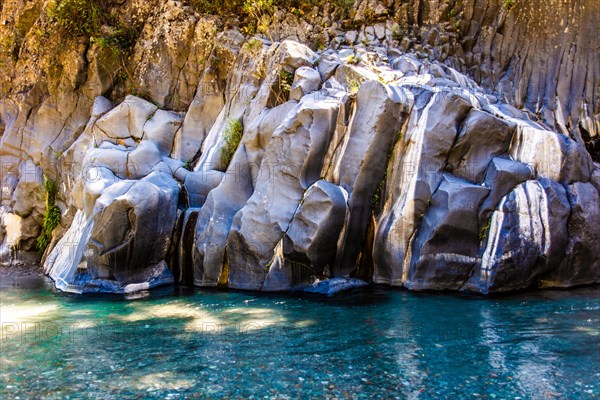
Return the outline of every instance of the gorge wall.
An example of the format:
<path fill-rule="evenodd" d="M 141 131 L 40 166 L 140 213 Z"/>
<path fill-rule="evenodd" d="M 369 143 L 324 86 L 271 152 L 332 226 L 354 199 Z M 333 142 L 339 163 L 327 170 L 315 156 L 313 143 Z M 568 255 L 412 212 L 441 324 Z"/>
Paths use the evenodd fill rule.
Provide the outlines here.
<path fill-rule="evenodd" d="M 295 289 L 326 278 L 354 278 L 417 290 L 460 290 L 489 293 L 532 287 L 565 287 L 600 282 L 600 168 L 599 164 L 600 98 L 599 4 L 594 1 L 554 1 L 538 4 L 522 1 L 377 1 L 291 3 L 271 9 L 256 21 L 233 14 L 203 15 L 202 2 L 136 1 L 108 2 L 108 15 L 95 31 L 70 36 L 51 11 L 52 2 L 7 0 L 2 4 L 0 99 L 2 190 L 0 253 L 4 259 L 39 259 L 60 289 L 75 292 L 128 292 L 169 283 L 271 291 Z"/>

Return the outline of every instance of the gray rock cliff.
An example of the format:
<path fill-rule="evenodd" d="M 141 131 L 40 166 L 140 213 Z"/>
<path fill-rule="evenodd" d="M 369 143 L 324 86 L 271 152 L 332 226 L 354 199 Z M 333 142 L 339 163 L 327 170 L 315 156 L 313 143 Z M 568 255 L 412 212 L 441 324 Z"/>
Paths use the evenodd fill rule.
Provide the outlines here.
<path fill-rule="evenodd" d="M 59 46 L 60 20 L 49 11 L 50 2 L 7 0 L 1 5 L 0 46 L 0 176 L 1 180 L 0 233 L 2 261 L 39 258 L 59 289 L 74 292 L 133 292 L 171 283 L 264 291 L 299 290 L 331 291 L 326 281 L 362 286 L 359 280 L 417 290 L 452 290 L 487 294 L 536 287 L 569 287 L 600 282 L 600 141 L 599 49 L 600 3 L 591 0 L 539 3 L 521 1 L 356 0 L 349 9 L 328 3 L 294 14 L 277 2 L 266 28 L 234 14 L 210 15 L 191 2 L 126 0 L 101 5 L 112 17 L 99 21 L 98 32 L 72 36 Z"/>

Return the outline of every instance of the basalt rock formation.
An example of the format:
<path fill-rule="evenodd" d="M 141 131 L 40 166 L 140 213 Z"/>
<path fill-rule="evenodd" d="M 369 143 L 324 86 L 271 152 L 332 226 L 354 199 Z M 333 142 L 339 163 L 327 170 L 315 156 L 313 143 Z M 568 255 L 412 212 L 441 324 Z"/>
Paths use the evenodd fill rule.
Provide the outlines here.
<path fill-rule="evenodd" d="M 600 282 L 600 167 L 598 163 L 600 54 L 597 42 L 600 6 L 594 1 L 534 5 L 519 1 L 357 1 L 345 14 L 331 4 L 301 16 L 279 9 L 264 36 L 246 37 L 238 27 L 215 16 L 202 16 L 185 4 L 171 1 L 125 2 L 112 8 L 130 13 L 142 31 L 128 57 L 107 50 L 94 41 L 80 37 L 51 57 L 50 50 L 36 43 L 52 23 L 43 2 L 6 1 L 2 7 L 3 37 L 12 37 L 10 55 L 5 50 L 0 113 L 4 133 L 0 145 L 2 167 L 1 256 L 35 259 L 40 235 L 52 235 L 41 261 L 59 289 L 75 292 L 132 292 L 170 283 L 265 291 L 296 290 L 333 291 L 366 281 L 416 290 L 446 290 L 491 293 L 534 287 L 567 287 Z M 47 217 L 54 206 L 61 211 L 61 223 L 54 228 Z M 57 196 L 45 194 L 43 180 L 57 184 Z M 19 37 L 5 33 L 16 26 Z"/>

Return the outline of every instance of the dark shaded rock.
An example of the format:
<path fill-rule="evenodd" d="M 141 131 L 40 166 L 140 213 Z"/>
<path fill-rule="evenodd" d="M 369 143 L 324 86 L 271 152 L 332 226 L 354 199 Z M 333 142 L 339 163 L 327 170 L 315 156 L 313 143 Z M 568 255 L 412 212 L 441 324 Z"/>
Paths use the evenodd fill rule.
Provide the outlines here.
<path fill-rule="evenodd" d="M 391 164 L 392 170 L 388 177 L 388 187 L 384 206 L 377 224 L 373 253 L 375 270 L 373 279 L 375 283 L 401 286 L 405 283 L 407 270 L 404 265 L 409 249 L 409 243 L 418 227 L 420 215 L 425 213 L 431 198 L 441 181 L 449 152 L 458 135 L 460 124 L 471 108 L 471 102 L 459 94 L 436 93 L 432 97 L 429 91 L 421 91 L 415 97 L 415 108 L 412 112 L 400 144 L 394 152 Z"/>
<path fill-rule="evenodd" d="M 492 158 L 505 153 L 508 149 L 516 124 L 499 119 L 488 113 L 475 109 L 470 111 L 463 123 L 455 144 L 449 154 L 448 161 L 449 170 L 455 175 L 462 177 L 476 183 L 480 183 L 483 179 L 485 171 Z"/>
<path fill-rule="evenodd" d="M 254 192 L 246 204 L 235 216 L 227 242 L 229 266 L 229 286 L 233 288 L 246 289 L 260 289 L 268 271 L 267 264 L 271 260 L 275 247 L 289 225 L 306 189 L 319 179 L 324 155 L 334 128 L 338 109 L 337 102 L 317 101 L 311 96 L 306 96 L 287 120 L 275 132 L 270 141 L 261 164 L 260 172 Z"/>
<path fill-rule="evenodd" d="M 476 212 L 491 189 L 482 186 L 473 184 L 459 178 L 445 174 L 439 187 L 433 196 L 429 207 L 422 219 L 420 228 L 411 246 L 412 250 L 410 270 L 406 284 L 407 288 L 415 290 L 458 290 L 465 283 L 474 267 L 478 264 L 479 236 L 480 228 Z"/>
<path fill-rule="evenodd" d="M 600 242 L 600 196 L 594 186 L 589 183 L 583 183 L 577 182 L 567 187 L 567 195 L 572 208 L 568 223 L 568 231 L 569 239 L 565 256 L 558 268 L 539 277 L 542 287 L 567 287 L 595 283 L 600 283 L 600 255 L 597 249 Z"/>
<path fill-rule="evenodd" d="M 159 284 L 172 283 L 173 279 L 165 261 L 176 221 L 179 187 L 171 177 L 154 171 L 143 179 L 135 182 L 120 181 L 106 188 L 97 200 L 93 215 L 89 217 L 82 211 L 78 211 L 70 228 L 49 255 L 45 264 L 45 270 L 55 281 L 59 289 L 75 292 L 129 292 L 147 289 Z"/>
<path fill-rule="evenodd" d="M 227 283 L 228 273 L 223 270 L 226 257 L 226 249 L 227 239 L 234 217 L 244 206 L 253 193 L 258 178 L 267 179 L 271 176 L 276 165 L 270 165 L 261 170 L 261 165 L 264 153 L 274 132 L 287 117 L 289 112 L 295 109 L 297 105 L 291 101 L 274 108 L 265 110 L 247 124 L 241 144 L 234 155 L 229 169 L 218 186 L 210 192 L 198 215 L 193 246 L 193 250 L 188 249 L 184 250 L 192 253 L 192 262 L 195 269 L 194 278 L 195 284 L 201 286 L 215 286 L 218 282 Z"/>
<path fill-rule="evenodd" d="M 370 216 L 373 196 L 385 174 L 387 166 L 387 156 L 395 142 L 399 138 L 403 123 L 412 106 L 411 98 L 401 89 L 394 91 L 375 81 L 368 81 L 361 86 L 356 96 L 356 107 L 348 133 L 337 143 L 332 142 L 330 152 L 335 152 L 338 148 L 342 150 L 334 156 L 329 167 L 329 178 L 348 192 L 349 215 L 340 239 L 335 265 L 332 272 L 333 276 L 340 277 L 348 276 L 356 267 L 357 259 Z"/>
<path fill-rule="evenodd" d="M 567 223 L 570 211 L 570 207 L 565 190 L 559 183 L 548 180 L 528 181 L 518 186 L 503 199 L 492 216 L 490 229 L 480 265 L 476 267 L 473 275 L 462 289 L 485 294 L 489 293 L 510 291 L 529 287 L 539 276 L 556 268 L 564 256 L 568 241 Z"/>
<path fill-rule="evenodd" d="M 278 244 L 266 278 L 262 290 L 269 291 L 290 289 L 295 286 L 309 283 L 311 279 L 323 277 L 325 270 L 331 268 L 335 258 L 338 238 L 346 217 L 347 207 L 347 195 L 343 189 L 320 179 L 308 189 L 288 229 Z"/>
<path fill-rule="evenodd" d="M 502 198 L 511 191 L 515 186 L 532 178 L 533 174 L 530 168 L 525 164 L 502 157 L 496 157 L 491 162 L 486 170 L 484 182 L 485 186 L 491 188 L 490 193 L 484 201 L 479 212 L 479 220 L 480 226 L 485 226 L 491 213 L 496 207 Z"/>

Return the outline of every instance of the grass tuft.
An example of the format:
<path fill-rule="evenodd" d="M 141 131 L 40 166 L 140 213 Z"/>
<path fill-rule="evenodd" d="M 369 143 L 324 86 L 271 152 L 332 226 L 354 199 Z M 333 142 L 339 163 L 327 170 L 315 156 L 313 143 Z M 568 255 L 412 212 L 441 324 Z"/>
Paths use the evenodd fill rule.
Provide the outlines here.
<path fill-rule="evenodd" d="M 230 119 L 224 133 L 224 139 L 226 144 L 221 150 L 221 160 L 224 166 L 225 171 L 227 169 L 241 141 L 243 134 L 243 127 L 241 121 L 237 119 Z"/>

